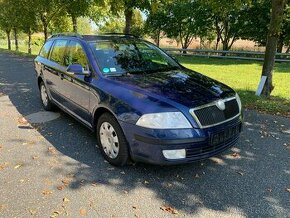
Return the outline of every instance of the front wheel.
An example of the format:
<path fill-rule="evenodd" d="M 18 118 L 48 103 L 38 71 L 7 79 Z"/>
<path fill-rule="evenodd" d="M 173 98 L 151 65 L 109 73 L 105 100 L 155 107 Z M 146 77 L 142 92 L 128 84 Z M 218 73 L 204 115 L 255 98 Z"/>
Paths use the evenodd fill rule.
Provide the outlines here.
<path fill-rule="evenodd" d="M 104 113 L 99 119 L 97 125 L 96 134 L 97 132 L 97 141 L 102 154 L 104 157 L 110 164 L 118 166 L 122 166 L 128 163 L 129 157 L 128 145 L 126 139 L 122 130 L 119 124 L 115 118 L 110 114 L 108 113 Z"/>

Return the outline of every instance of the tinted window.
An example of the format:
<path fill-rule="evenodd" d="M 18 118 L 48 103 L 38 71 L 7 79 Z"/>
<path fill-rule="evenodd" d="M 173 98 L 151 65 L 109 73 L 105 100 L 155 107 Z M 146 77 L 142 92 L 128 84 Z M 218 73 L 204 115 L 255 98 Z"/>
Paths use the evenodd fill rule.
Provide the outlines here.
<path fill-rule="evenodd" d="M 47 41 L 42 48 L 39 54 L 41 56 L 45 58 L 49 57 L 48 56 L 48 54 L 49 52 L 53 41 Z"/>
<path fill-rule="evenodd" d="M 51 60 L 56 62 L 61 65 L 65 64 L 64 63 L 64 57 L 67 41 L 68 40 L 56 40 L 56 42 L 54 43 L 52 51 L 50 57 Z"/>
<path fill-rule="evenodd" d="M 87 68 L 88 64 L 86 55 L 82 47 L 78 42 L 74 41 L 70 41 L 69 45 L 68 46 L 68 51 L 66 56 L 65 57 L 65 66 L 67 66 L 71 64 L 81 64 L 85 70 L 89 70 Z"/>

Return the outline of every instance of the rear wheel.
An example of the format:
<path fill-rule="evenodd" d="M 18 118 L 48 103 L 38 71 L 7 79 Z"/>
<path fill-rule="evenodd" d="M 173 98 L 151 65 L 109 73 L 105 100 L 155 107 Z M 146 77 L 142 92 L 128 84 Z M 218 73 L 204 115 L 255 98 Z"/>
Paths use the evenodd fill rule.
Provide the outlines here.
<path fill-rule="evenodd" d="M 48 94 L 47 91 L 46 87 L 43 81 L 42 81 L 39 86 L 40 90 L 40 96 L 43 107 L 46 111 L 50 111 L 54 109 L 54 106 L 50 99 Z"/>
<path fill-rule="evenodd" d="M 112 115 L 108 113 L 104 113 L 99 119 L 97 125 L 97 132 L 96 130 L 98 144 L 102 154 L 104 157 L 110 164 L 118 166 L 122 166 L 128 163 L 129 157 L 128 144 L 125 137 L 123 132 L 118 122 L 117 121 Z"/>

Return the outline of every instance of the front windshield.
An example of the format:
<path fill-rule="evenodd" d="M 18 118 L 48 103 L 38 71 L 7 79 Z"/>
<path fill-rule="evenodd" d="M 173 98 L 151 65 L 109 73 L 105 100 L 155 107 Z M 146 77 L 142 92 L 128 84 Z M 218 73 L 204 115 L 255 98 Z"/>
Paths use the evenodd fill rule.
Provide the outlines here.
<path fill-rule="evenodd" d="M 93 50 L 96 59 L 103 74 L 110 75 L 121 75 L 127 73 L 147 73 L 161 71 L 167 71 L 179 68 L 179 65 L 171 58 L 155 46 L 150 43 L 144 42 L 146 41 L 127 39 L 119 39 L 117 40 L 104 40 L 90 43 L 91 47 Z"/>

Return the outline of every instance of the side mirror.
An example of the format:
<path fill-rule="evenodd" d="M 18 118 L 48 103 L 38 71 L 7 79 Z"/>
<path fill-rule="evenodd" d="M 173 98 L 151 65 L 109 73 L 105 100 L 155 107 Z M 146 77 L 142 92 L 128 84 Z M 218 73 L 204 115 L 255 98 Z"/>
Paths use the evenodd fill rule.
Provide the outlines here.
<path fill-rule="evenodd" d="M 89 76 L 90 74 L 90 72 L 89 71 L 85 71 L 83 67 L 81 66 L 83 65 L 77 64 L 72 64 L 68 66 L 66 71 L 68 74 L 75 75 L 82 75 Z"/>

